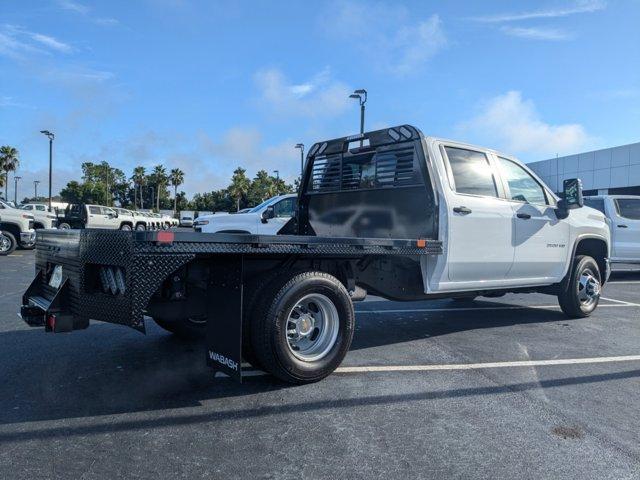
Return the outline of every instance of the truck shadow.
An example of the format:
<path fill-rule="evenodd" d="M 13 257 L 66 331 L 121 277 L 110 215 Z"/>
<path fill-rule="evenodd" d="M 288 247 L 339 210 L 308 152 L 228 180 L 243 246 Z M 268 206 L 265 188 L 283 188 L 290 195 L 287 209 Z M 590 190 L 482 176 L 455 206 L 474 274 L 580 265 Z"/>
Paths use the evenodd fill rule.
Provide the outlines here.
<path fill-rule="evenodd" d="M 70 334 L 45 334 L 40 330 L 15 330 L 0 333 L 0 348 L 4 355 L 2 392 L 0 402 L 0 425 L 39 421 L 194 407 L 201 407 L 203 402 L 230 397 L 238 398 L 292 387 L 277 381 L 269 376 L 251 377 L 242 386 L 228 379 L 214 379 L 211 369 L 205 365 L 204 344 L 183 341 L 161 330 L 149 321 L 148 335 L 144 336 L 120 326 L 96 323 L 87 331 Z M 399 343 L 466 330 L 507 326 L 520 323 L 553 322 L 564 318 L 558 311 L 518 309 L 519 315 L 513 315 L 513 310 L 496 311 L 488 308 L 486 312 L 435 312 L 421 313 L 421 319 L 389 330 L 388 325 L 402 320 L 378 315 L 375 321 L 359 316 L 358 327 L 352 348 L 356 350 L 375 346 Z M 377 302 L 367 302 L 367 308 L 374 309 Z M 488 307 L 492 302 L 481 302 Z"/>

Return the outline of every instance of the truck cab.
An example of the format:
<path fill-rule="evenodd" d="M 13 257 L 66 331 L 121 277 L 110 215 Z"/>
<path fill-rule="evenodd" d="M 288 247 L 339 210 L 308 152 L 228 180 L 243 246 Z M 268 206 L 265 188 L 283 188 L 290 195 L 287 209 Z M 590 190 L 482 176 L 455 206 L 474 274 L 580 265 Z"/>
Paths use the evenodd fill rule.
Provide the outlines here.
<path fill-rule="evenodd" d="M 640 264 L 640 196 L 622 195 L 601 195 L 585 197 L 585 204 L 601 212 L 607 217 L 612 236 L 612 246 L 611 263 L 617 263 Z"/>

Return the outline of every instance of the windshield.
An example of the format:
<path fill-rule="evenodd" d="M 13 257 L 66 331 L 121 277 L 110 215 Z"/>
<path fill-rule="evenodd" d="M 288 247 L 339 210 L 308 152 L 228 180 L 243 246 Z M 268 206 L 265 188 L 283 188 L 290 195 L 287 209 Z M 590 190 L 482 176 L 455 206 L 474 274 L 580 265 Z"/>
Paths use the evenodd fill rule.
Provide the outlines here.
<path fill-rule="evenodd" d="M 619 215 L 625 218 L 636 220 L 640 220 L 640 198 L 636 199 L 626 198 L 628 199 L 616 199 L 616 204 Z"/>
<path fill-rule="evenodd" d="M 260 211 L 262 209 L 272 203 L 273 203 L 281 197 L 277 196 L 271 198 L 252 208 L 247 212 L 250 213 L 256 213 Z"/>

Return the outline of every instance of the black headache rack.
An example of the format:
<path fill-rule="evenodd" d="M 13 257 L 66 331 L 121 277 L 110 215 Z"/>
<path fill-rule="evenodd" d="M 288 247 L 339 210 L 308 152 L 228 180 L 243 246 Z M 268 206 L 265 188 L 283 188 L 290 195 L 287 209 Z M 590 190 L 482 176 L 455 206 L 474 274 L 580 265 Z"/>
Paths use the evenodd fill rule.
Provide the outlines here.
<path fill-rule="evenodd" d="M 343 259 L 363 259 L 367 257 L 437 255 L 442 253 L 442 242 L 428 239 L 338 238 L 292 235 L 267 235 L 211 234 L 166 231 L 152 232 L 129 232 L 108 230 L 83 229 L 81 230 L 37 231 L 36 276 L 23 296 L 21 316 L 30 326 L 45 326 L 46 331 L 65 332 L 89 327 L 89 319 L 125 325 L 144 332 L 144 318 L 149 301 L 170 275 L 197 258 L 208 258 L 215 269 L 208 284 L 207 327 L 207 360 L 209 364 L 236 378 L 241 379 L 242 311 L 246 267 L 254 259 L 300 257 Z"/>

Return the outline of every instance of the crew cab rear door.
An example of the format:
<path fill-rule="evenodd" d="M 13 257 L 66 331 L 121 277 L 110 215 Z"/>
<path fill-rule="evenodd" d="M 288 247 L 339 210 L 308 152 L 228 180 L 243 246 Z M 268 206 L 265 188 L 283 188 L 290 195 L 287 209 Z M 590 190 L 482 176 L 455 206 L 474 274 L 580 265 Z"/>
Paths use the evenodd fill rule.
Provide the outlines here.
<path fill-rule="evenodd" d="M 446 188 L 448 211 L 448 239 L 447 248 L 448 282 L 441 282 L 438 291 L 497 287 L 502 285 L 513 263 L 515 249 L 512 242 L 513 226 L 513 211 L 509 203 L 502 198 L 502 186 L 489 153 L 456 144 L 440 144 L 440 151 L 444 160 L 448 178 L 448 184 Z"/>

